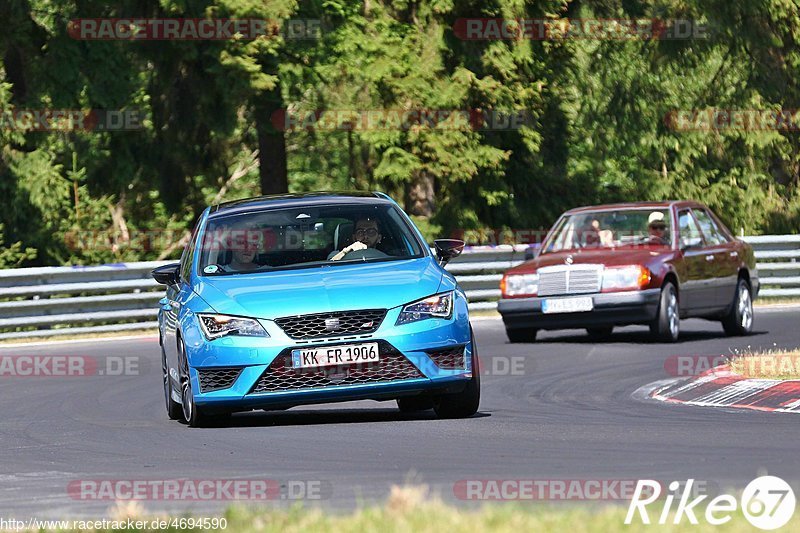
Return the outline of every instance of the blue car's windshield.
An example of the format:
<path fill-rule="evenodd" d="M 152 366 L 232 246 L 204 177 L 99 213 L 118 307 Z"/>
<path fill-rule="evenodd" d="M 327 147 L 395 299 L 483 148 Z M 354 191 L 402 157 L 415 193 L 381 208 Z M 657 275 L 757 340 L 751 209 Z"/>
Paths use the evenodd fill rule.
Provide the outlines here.
<path fill-rule="evenodd" d="M 212 217 L 209 221 L 200 242 L 202 246 L 199 269 L 203 275 L 221 275 L 344 263 L 402 259 L 422 256 L 421 244 L 398 209 L 390 205 L 366 205 L 362 204 L 287 208 L 257 211 Z"/>

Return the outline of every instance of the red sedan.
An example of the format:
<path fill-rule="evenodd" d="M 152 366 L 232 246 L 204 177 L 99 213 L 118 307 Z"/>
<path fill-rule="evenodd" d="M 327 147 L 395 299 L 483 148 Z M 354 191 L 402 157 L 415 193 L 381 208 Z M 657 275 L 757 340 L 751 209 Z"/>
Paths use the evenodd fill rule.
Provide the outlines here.
<path fill-rule="evenodd" d="M 502 298 L 498 304 L 510 342 L 533 342 L 539 329 L 586 328 L 590 335 L 600 338 L 609 335 L 615 325 L 647 324 L 653 336 L 662 341 L 675 342 L 679 336 L 681 318 L 698 317 L 721 322 L 728 335 L 747 335 L 753 327 L 753 300 L 760 290 L 753 249 L 732 234 L 712 211 L 700 203 L 689 201 L 668 201 L 619 204 L 577 208 L 564 213 L 553 226 L 535 258 L 509 270 L 501 281 Z"/>

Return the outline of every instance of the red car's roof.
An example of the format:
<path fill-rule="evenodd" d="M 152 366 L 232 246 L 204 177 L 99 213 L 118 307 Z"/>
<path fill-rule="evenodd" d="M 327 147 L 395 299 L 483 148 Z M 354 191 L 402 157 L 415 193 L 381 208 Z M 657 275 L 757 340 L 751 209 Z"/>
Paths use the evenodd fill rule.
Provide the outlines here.
<path fill-rule="evenodd" d="M 605 210 L 625 209 L 646 208 L 660 209 L 669 208 L 673 206 L 677 208 L 684 207 L 705 207 L 701 203 L 689 200 L 669 200 L 665 201 L 629 202 L 624 203 L 606 204 L 591 206 L 585 206 L 569 210 L 564 214 L 572 214 L 582 212 L 587 212 Z"/>

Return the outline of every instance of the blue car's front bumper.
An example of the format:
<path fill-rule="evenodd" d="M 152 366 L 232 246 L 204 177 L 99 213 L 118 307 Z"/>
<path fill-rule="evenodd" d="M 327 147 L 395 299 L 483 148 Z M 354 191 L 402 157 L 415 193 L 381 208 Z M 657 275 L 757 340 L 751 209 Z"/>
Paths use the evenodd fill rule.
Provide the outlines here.
<path fill-rule="evenodd" d="M 208 411 L 237 411 L 255 409 L 279 409 L 303 404 L 368 399 L 383 400 L 429 392 L 460 392 L 472 376 L 473 348 L 465 299 L 457 298 L 451 319 L 431 318 L 403 325 L 395 325 L 402 308 L 390 309 L 378 329 L 373 334 L 300 341 L 290 338 L 273 320 L 260 320 L 270 337 L 248 337 L 230 336 L 211 341 L 205 338 L 194 320 L 183 330 L 185 346 L 196 404 Z M 339 367 L 329 377 L 325 371 L 319 370 L 304 374 L 285 366 L 284 361 L 292 349 L 366 342 L 378 342 L 383 366 L 370 365 Z M 228 387 L 210 391 L 208 376 L 216 373 L 233 382 Z M 436 356 L 449 351 L 448 365 Z"/>

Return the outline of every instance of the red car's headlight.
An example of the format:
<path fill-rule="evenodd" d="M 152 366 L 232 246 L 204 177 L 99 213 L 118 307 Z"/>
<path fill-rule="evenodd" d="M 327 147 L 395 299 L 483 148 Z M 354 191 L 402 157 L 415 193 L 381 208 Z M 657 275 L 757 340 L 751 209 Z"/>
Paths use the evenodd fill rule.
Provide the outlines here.
<path fill-rule="evenodd" d="M 651 278 L 651 273 L 648 268 L 641 265 L 628 265 L 619 267 L 606 267 L 603 272 L 602 285 L 602 291 L 641 289 L 649 285 Z"/>
<path fill-rule="evenodd" d="M 502 295 L 504 297 L 536 296 L 538 292 L 539 275 L 535 273 L 527 274 L 508 274 L 503 276 L 500 286 Z"/>

